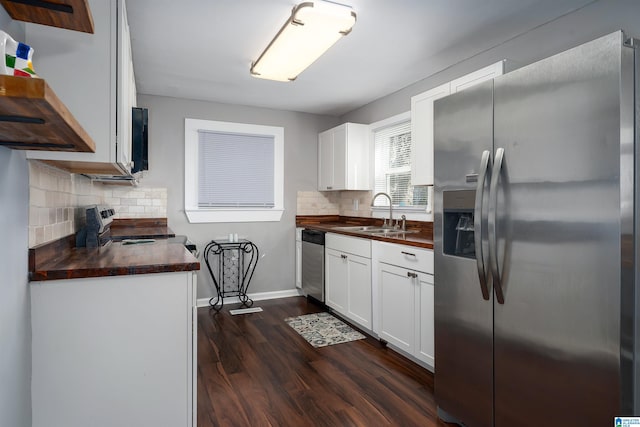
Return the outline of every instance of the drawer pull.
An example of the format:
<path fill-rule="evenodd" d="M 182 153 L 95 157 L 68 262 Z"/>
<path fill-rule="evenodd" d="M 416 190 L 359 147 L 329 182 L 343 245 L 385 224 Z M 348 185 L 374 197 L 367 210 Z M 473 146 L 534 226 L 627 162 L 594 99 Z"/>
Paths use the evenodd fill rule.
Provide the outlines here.
<path fill-rule="evenodd" d="M 418 278 L 417 273 L 411 272 L 407 272 L 407 276 L 410 278 Z"/>
<path fill-rule="evenodd" d="M 343 254 L 341 254 L 341 258 L 343 259 L 347 259 L 347 255 Z"/>
<path fill-rule="evenodd" d="M 416 255 L 416 254 L 403 251 L 401 253 L 408 256 L 412 256 L 415 257 Z"/>

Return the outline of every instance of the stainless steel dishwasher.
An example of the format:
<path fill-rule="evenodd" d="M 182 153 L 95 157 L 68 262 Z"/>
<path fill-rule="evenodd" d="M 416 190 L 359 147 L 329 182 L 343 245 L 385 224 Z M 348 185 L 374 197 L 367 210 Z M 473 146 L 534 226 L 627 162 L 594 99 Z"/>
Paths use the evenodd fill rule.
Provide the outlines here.
<path fill-rule="evenodd" d="M 311 297 L 321 302 L 325 301 L 324 266 L 325 232 L 306 229 L 302 231 L 302 267 L 301 284 L 303 292 L 309 297 Z"/>

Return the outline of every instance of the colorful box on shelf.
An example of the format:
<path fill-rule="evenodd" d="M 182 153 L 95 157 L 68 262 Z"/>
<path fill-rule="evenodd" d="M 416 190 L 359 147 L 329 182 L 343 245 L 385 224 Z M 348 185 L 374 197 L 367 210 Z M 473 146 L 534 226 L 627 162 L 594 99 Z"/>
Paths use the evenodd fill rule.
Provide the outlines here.
<path fill-rule="evenodd" d="M 15 41 L 10 35 L 0 30 L 0 54 L 6 59 L 0 65 L 0 74 L 27 77 L 39 77 L 35 74 L 32 62 L 32 58 L 34 50 L 29 46 L 23 43 Z"/>

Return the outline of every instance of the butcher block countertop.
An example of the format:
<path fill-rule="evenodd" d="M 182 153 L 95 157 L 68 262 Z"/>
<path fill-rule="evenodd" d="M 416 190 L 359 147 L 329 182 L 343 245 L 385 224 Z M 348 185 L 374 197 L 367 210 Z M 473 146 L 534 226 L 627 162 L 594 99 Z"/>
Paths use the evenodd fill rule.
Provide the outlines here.
<path fill-rule="evenodd" d="M 168 226 L 166 218 L 152 218 L 150 219 L 115 219 L 111 225 L 111 238 L 115 241 L 126 239 L 154 239 L 175 237 L 175 234 Z"/>
<path fill-rule="evenodd" d="M 342 216 L 334 215 L 300 216 L 296 216 L 296 226 L 305 228 L 346 235 L 356 237 L 424 248 L 429 249 L 433 249 L 433 222 L 412 221 L 406 220 L 406 230 L 419 230 L 419 233 L 407 234 L 401 236 L 385 237 L 379 236 L 365 235 L 340 229 L 342 227 L 351 226 L 382 225 L 382 219 Z"/>
<path fill-rule="evenodd" d="M 39 281 L 125 275 L 187 271 L 200 270 L 200 263 L 181 243 L 173 243 L 161 237 L 170 237 L 163 235 L 167 230 L 152 230 L 144 226 L 141 234 L 131 234 L 132 229 L 127 230 L 128 234 L 123 238 L 146 238 L 155 237 L 156 241 L 152 243 L 131 244 L 115 241 L 99 248 L 75 247 L 75 236 L 68 236 L 59 240 L 36 247 L 29 250 L 29 273 L 31 281 Z"/>

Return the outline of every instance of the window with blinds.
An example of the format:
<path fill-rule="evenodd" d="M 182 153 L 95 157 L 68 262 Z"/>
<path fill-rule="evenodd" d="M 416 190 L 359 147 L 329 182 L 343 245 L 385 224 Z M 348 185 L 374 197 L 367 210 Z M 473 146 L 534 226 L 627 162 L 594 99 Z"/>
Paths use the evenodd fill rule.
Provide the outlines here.
<path fill-rule="evenodd" d="M 219 132 L 199 129 L 198 134 L 198 208 L 250 208 L 254 207 L 267 208 L 274 207 L 274 137 L 270 135 L 256 135 L 237 133 Z"/>
<path fill-rule="evenodd" d="M 410 119 L 374 130 L 375 160 L 375 181 L 374 185 L 375 193 L 384 192 L 390 195 L 393 206 L 404 207 L 414 207 L 425 208 L 427 204 L 427 186 L 413 186 L 411 182 L 411 124 Z M 379 196 L 375 201 L 375 206 L 388 206 L 388 199 Z"/>
<path fill-rule="evenodd" d="M 220 223 L 280 221 L 284 211 L 284 127 L 185 118 L 185 132 L 184 159 L 185 163 L 184 198 L 185 213 L 190 223 Z"/>

